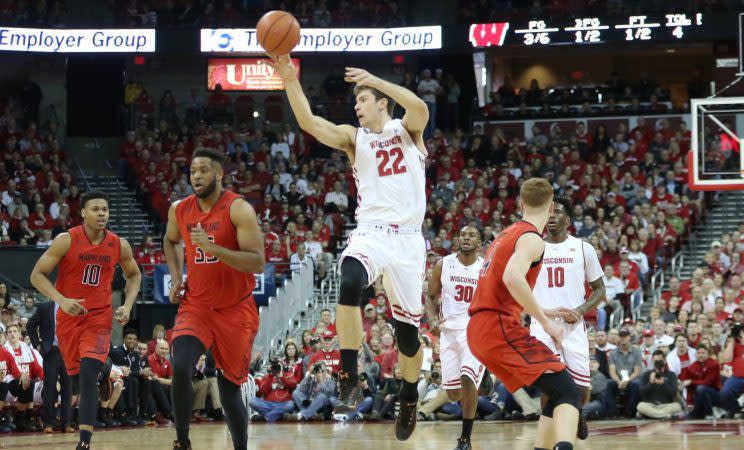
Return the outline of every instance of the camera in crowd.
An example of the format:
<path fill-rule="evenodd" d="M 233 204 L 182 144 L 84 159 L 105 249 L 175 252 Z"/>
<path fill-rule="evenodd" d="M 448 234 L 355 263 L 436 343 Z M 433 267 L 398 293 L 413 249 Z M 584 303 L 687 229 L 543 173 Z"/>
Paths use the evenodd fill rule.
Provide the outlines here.
<path fill-rule="evenodd" d="M 318 374 L 325 370 L 325 362 L 321 361 L 315 364 L 312 369 L 312 374 Z"/>
<path fill-rule="evenodd" d="M 320 343 L 320 338 L 318 337 L 312 336 L 309 341 L 310 345 L 316 345 Z"/>
<path fill-rule="evenodd" d="M 276 359 L 272 359 L 270 362 L 269 372 L 273 375 L 276 375 L 287 369 L 284 366 L 280 361 Z"/>
<path fill-rule="evenodd" d="M 736 339 L 737 339 L 741 340 L 744 336 L 742 336 L 742 333 L 744 333 L 744 323 L 738 322 L 731 325 L 731 331 L 730 335 Z"/>

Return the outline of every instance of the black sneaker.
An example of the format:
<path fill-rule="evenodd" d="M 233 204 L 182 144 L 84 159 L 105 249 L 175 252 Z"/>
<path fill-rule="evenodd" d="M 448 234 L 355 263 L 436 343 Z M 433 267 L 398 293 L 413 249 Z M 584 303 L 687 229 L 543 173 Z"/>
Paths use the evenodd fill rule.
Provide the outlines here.
<path fill-rule="evenodd" d="M 577 433 L 576 435 L 579 440 L 586 440 L 589 432 L 587 423 L 586 419 L 580 411 L 579 413 L 579 417 L 577 429 Z"/>
<path fill-rule="evenodd" d="M 173 445 L 173 450 L 191 450 L 191 446 L 189 442 L 189 444 L 185 444 L 177 440 L 174 440 Z"/>
<path fill-rule="evenodd" d="M 469 439 L 466 439 L 461 437 L 460 439 L 459 437 L 457 445 L 454 450 L 472 450 L 472 447 Z"/>
<path fill-rule="evenodd" d="M 353 376 L 345 372 L 339 372 L 338 383 L 339 394 L 337 402 L 334 408 L 334 413 L 339 414 L 347 414 L 355 411 L 357 407 L 363 400 L 363 394 L 358 385 L 358 376 Z"/>
<path fill-rule="evenodd" d="M 398 415 L 395 424 L 396 438 L 401 441 L 407 440 L 412 434 L 416 427 L 417 415 L 417 401 L 409 402 L 401 401 Z"/>
<path fill-rule="evenodd" d="M 89 450 L 91 447 L 90 443 L 87 443 L 79 442 L 76 447 L 76 450 Z"/>

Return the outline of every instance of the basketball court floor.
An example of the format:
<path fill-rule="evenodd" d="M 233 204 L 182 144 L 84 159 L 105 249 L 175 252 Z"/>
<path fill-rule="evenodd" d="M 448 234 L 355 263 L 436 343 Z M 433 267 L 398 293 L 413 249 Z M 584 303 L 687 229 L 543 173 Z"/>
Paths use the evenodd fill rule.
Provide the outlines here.
<path fill-rule="evenodd" d="M 387 449 L 452 450 L 460 431 L 460 422 L 420 422 L 412 438 L 406 442 L 395 441 L 392 423 L 356 424 L 330 423 L 306 424 L 251 424 L 249 431 L 249 450 L 383 450 Z M 576 445 L 576 449 L 613 450 L 646 450 L 669 449 L 702 450 L 744 450 L 744 421 L 606 421 L 602 422 L 590 422 L 590 438 Z M 474 427 L 472 447 L 476 450 L 504 449 L 509 450 L 532 450 L 536 422 L 477 422 Z M 95 432 L 92 448 L 101 450 L 130 449 L 139 450 L 170 449 L 175 435 L 174 428 L 166 427 L 129 429 Z M 41 435 L 36 434 L 23 436 L 0 435 L 0 449 L 73 449 L 77 441 L 76 435 L 66 434 Z M 233 449 L 224 423 L 193 426 L 191 438 L 193 449 Z"/>

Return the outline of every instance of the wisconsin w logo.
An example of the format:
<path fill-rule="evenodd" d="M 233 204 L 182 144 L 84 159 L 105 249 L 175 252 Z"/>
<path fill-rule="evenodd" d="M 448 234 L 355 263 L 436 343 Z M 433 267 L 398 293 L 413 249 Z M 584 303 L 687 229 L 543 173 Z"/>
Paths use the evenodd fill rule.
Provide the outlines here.
<path fill-rule="evenodd" d="M 469 32 L 469 39 L 474 47 L 502 46 L 504 42 L 509 26 L 508 21 L 503 23 L 471 24 Z"/>

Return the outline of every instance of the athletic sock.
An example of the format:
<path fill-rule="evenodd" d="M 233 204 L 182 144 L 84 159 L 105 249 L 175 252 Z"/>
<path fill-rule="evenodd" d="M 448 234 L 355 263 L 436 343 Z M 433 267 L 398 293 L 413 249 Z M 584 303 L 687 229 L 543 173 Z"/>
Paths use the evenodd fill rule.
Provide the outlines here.
<path fill-rule="evenodd" d="M 91 440 L 92 434 L 92 432 L 88 430 L 80 430 L 80 442 L 85 444 L 89 444 Z"/>
<path fill-rule="evenodd" d="M 341 349 L 340 352 L 341 370 L 346 373 L 352 376 L 358 375 L 358 350 L 345 349 Z"/>
<path fill-rule="evenodd" d="M 553 450 L 573 450 L 573 446 L 574 445 L 569 442 L 568 442 L 563 441 L 556 443 Z"/>
<path fill-rule="evenodd" d="M 544 448 L 534 447 L 534 450 L 550 450 L 545 448 Z"/>
<path fill-rule="evenodd" d="M 474 421 L 474 419 L 463 419 L 462 423 L 463 422 L 461 438 L 465 439 L 470 440 Z"/>
<path fill-rule="evenodd" d="M 399 395 L 401 401 L 411 402 L 418 400 L 418 384 L 409 382 L 403 379 Z"/>

